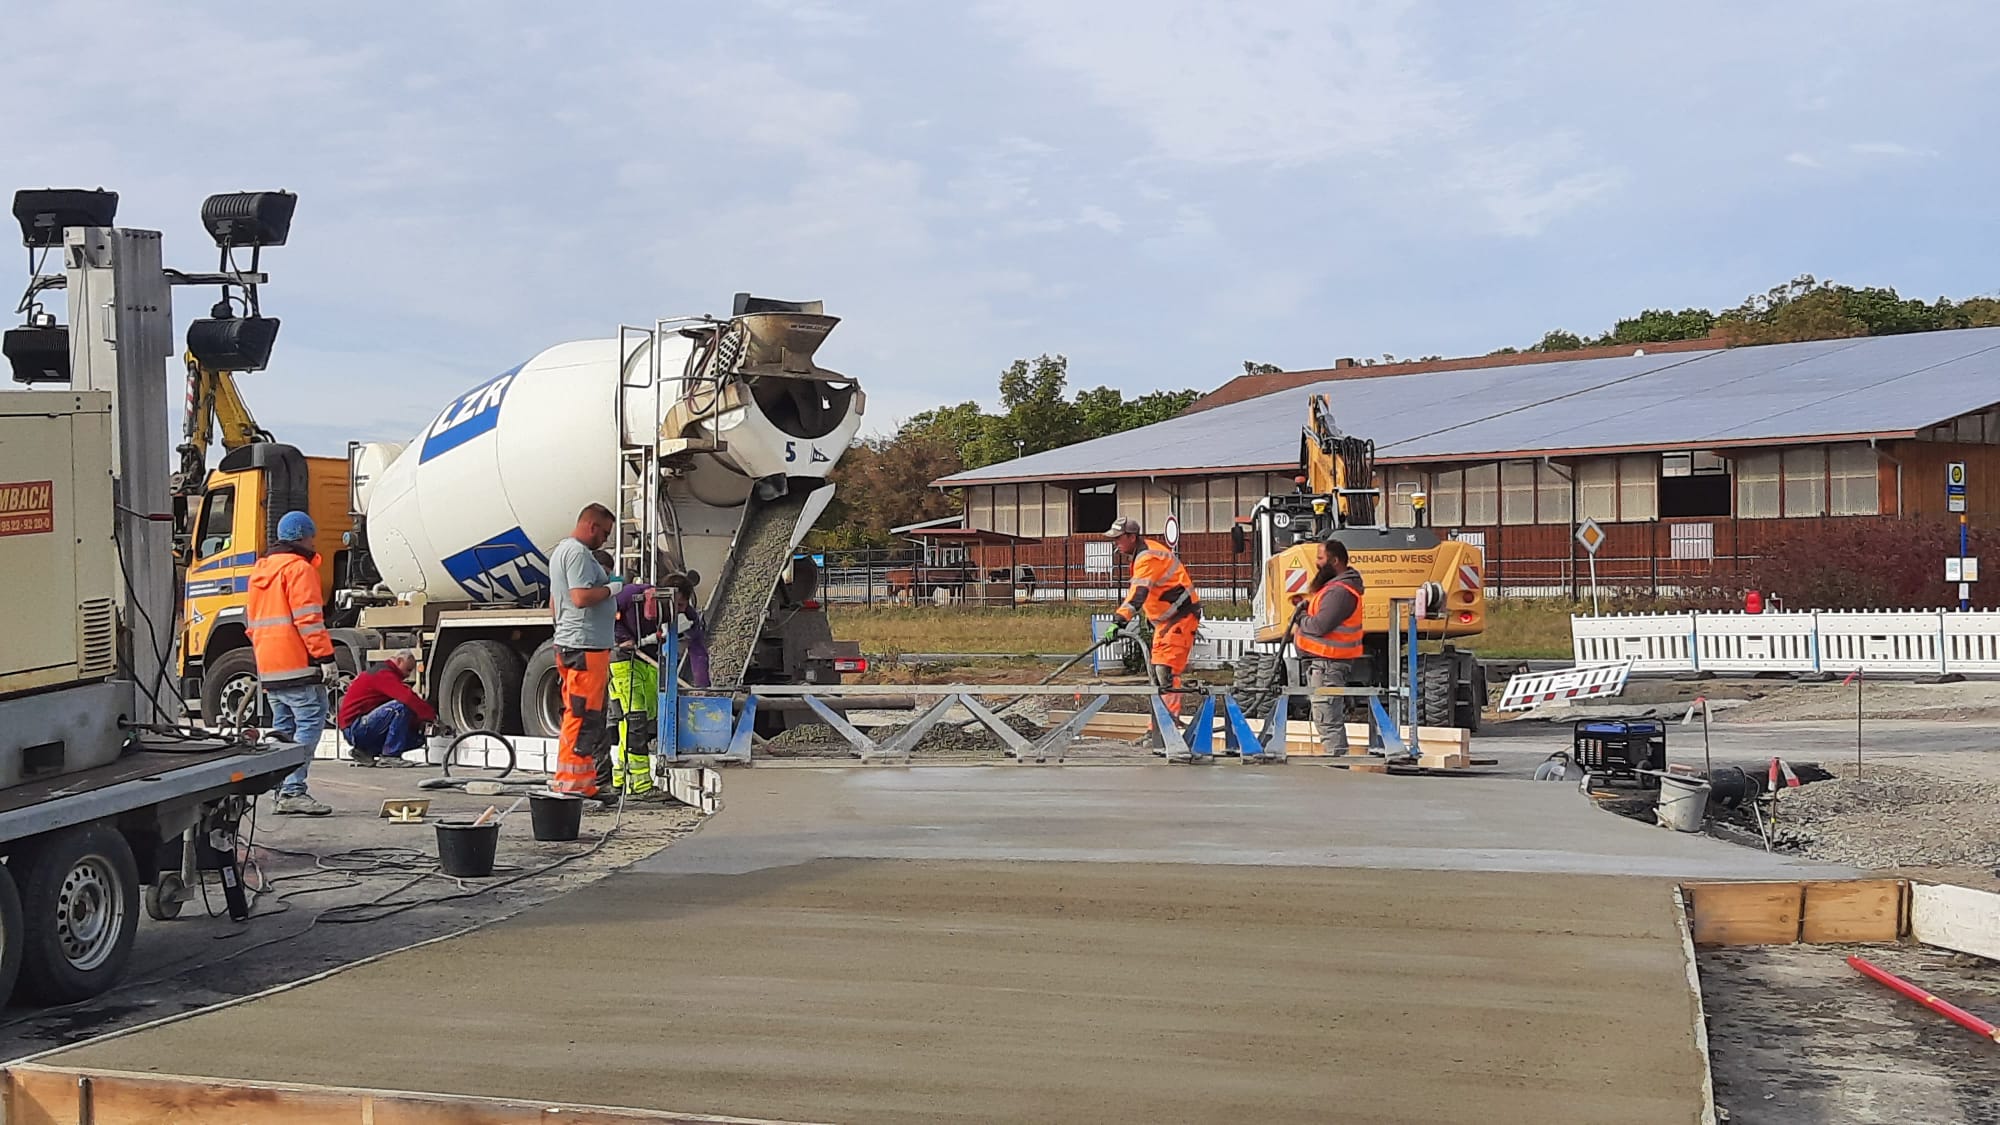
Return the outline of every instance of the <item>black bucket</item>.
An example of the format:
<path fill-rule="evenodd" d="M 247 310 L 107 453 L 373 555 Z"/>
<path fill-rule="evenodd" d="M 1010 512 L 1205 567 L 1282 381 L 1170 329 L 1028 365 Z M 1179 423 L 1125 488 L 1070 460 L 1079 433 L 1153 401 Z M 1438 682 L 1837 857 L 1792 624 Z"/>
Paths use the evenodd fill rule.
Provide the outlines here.
<path fill-rule="evenodd" d="M 440 866 L 444 875 L 465 878 L 486 878 L 493 874 L 500 825 L 496 820 L 478 826 L 468 821 L 440 822 L 436 825 Z"/>
<path fill-rule="evenodd" d="M 583 815 L 583 799 L 573 795 L 554 793 L 532 793 L 529 798 L 533 837 L 537 841 L 551 842 L 574 841 L 578 839 Z"/>

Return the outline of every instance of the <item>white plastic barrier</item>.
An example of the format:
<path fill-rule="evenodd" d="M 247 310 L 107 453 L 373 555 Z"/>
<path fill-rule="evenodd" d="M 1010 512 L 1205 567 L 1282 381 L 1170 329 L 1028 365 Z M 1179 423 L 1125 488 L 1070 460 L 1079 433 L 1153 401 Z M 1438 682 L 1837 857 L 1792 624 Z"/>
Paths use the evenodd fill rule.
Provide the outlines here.
<path fill-rule="evenodd" d="M 1693 669 L 1695 633 L 1692 616 L 1687 614 L 1632 614 L 1595 617 L 1572 616 L 1574 661 L 1578 666 L 1629 663 L 1636 672 L 1685 671 Z"/>
<path fill-rule="evenodd" d="M 1819 670 L 1819 643 L 1813 613 L 1770 613 L 1766 614 L 1701 614 L 1695 633 L 1699 667 L 1704 671 L 1750 673 L 1769 671 L 1807 673 Z"/>
<path fill-rule="evenodd" d="M 1255 623 L 1247 619 L 1205 619 L 1200 624 L 1190 655 L 1189 667 L 1196 669 L 1219 669 L 1233 666 L 1241 657 L 1255 646 Z M 1122 662 L 1128 644 L 1116 644 L 1099 651 L 1094 658 L 1094 671 L 1100 671 Z M 1090 615 L 1090 635 L 1092 639 L 1104 637 L 1114 625 L 1115 619 L 1112 614 L 1100 613 Z"/>
<path fill-rule="evenodd" d="M 1736 613 L 1637 614 L 1572 617 L 1573 655 L 1578 666 L 1630 659 L 1636 672 L 1775 672 L 1843 674 L 1854 671 L 1909 674 L 2000 673 L 2000 611 L 1920 610 L 1746 614 Z"/>

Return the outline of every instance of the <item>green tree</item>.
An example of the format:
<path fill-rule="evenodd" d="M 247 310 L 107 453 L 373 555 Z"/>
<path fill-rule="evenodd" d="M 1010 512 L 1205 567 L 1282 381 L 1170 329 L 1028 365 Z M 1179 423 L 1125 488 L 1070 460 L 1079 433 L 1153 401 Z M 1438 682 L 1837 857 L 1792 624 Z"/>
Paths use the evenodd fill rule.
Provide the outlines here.
<path fill-rule="evenodd" d="M 1527 350 L 1534 352 L 1553 352 L 1578 350 L 1584 347 L 1584 341 L 1576 334 L 1565 330 L 1557 329 L 1546 332 L 1541 341 Z"/>
<path fill-rule="evenodd" d="M 1708 336 L 1717 319 L 1715 314 L 1706 309 L 1688 308 L 1677 312 L 1661 309 L 1647 309 L 1637 316 L 1618 321 L 1610 332 L 1594 341 L 1594 345 L 1631 345 L 1701 338 Z"/>
<path fill-rule="evenodd" d="M 1267 375 L 1283 373 L 1283 369 L 1277 365 L 1249 360 L 1245 360 L 1242 364 L 1243 370 L 1246 375 Z"/>
<path fill-rule="evenodd" d="M 878 547 L 891 544 L 890 528 L 951 515 L 961 510 L 959 496 L 931 487 L 931 482 L 965 467 L 950 443 L 929 433 L 899 433 L 893 437 L 865 439 L 851 447 L 831 474 L 836 487 L 835 497 L 812 538 L 816 546 L 832 548 Z"/>

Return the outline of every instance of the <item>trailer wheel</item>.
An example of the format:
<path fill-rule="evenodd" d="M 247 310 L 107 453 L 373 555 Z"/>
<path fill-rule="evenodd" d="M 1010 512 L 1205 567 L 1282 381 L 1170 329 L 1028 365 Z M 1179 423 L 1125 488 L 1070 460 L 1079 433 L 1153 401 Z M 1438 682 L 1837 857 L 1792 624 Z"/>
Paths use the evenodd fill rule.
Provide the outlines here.
<path fill-rule="evenodd" d="M 444 722 L 454 730 L 491 730 L 503 733 L 520 730 L 519 699 L 523 666 L 520 657 L 504 643 L 491 640 L 470 640 L 459 645 L 449 654 L 437 683 L 437 709 Z"/>
<path fill-rule="evenodd" d="M 148 916 L 157 921 L 169 921 L 179 917 L 185 902 L 185 887 L 178 872 L 162 872 L 155 881 L 147 885 L 143 892 L 143 905 Z"/>
<path fill-rule="evenodd" d="M 22 905 L 15 884 L 6 867 L 0 865 L 0 1006 L 4 1006 L 11 995 L 20 971 L 24 942 Z"/>
<path fill-rule="evenodd" d="M 557 668 L 553 642 L 546 642 L 536 650 L 527 663 L 521 686 L 519 706 L 523 733 L 528 737 L 559 738 L 563 712 L 560 691 L 560 674 Z"/>
<path fill-rule="evenodd" d="M 202 714 L 205 725 L 214 730 L 234 730 L 246 727 L 263 728 L 266 724 L 259 703 L 257 675 L 254 652 L 247 646 L 230 649 L 204 668 L 202 680 Z"/>
<path fill-rule="evenodd" d="M 1419 725 L 1438 727 L 1454 726 L 1456 697 L 1454 667 L 1456 662 L 1451 653 L 1421 654 L 1418 661 Z"/>
<path fill-rule="evenodd" d="M 67 1003 L 94 997 L 109 988 L 122 973 L 132 951 L 140 909 L 140 887 L 135 859 L 123 836 L 102 824 L 86 824 L 59 831 L 17 852 L 9 865 L 20 886 L 23 938 L 21 990 L 27 998 L 49 1004 Z"/>

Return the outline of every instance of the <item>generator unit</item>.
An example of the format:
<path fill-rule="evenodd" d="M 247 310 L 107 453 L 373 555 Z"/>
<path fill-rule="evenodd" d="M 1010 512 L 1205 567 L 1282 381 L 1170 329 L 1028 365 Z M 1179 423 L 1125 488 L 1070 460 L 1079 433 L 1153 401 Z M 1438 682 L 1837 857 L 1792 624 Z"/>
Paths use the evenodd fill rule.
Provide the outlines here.
<path fill-rule="evenodd" d="M 111 397 L 107 392 L 22 391 L 0 394 L 0 570 L 9 582 L 5 625 L 0 634 L 0 787 L 104 764 L 119 755 L 118 719 L 130 716 L 129 684 L 111 682 L 118 665 L 118 564 L 113 532 Z"/>

